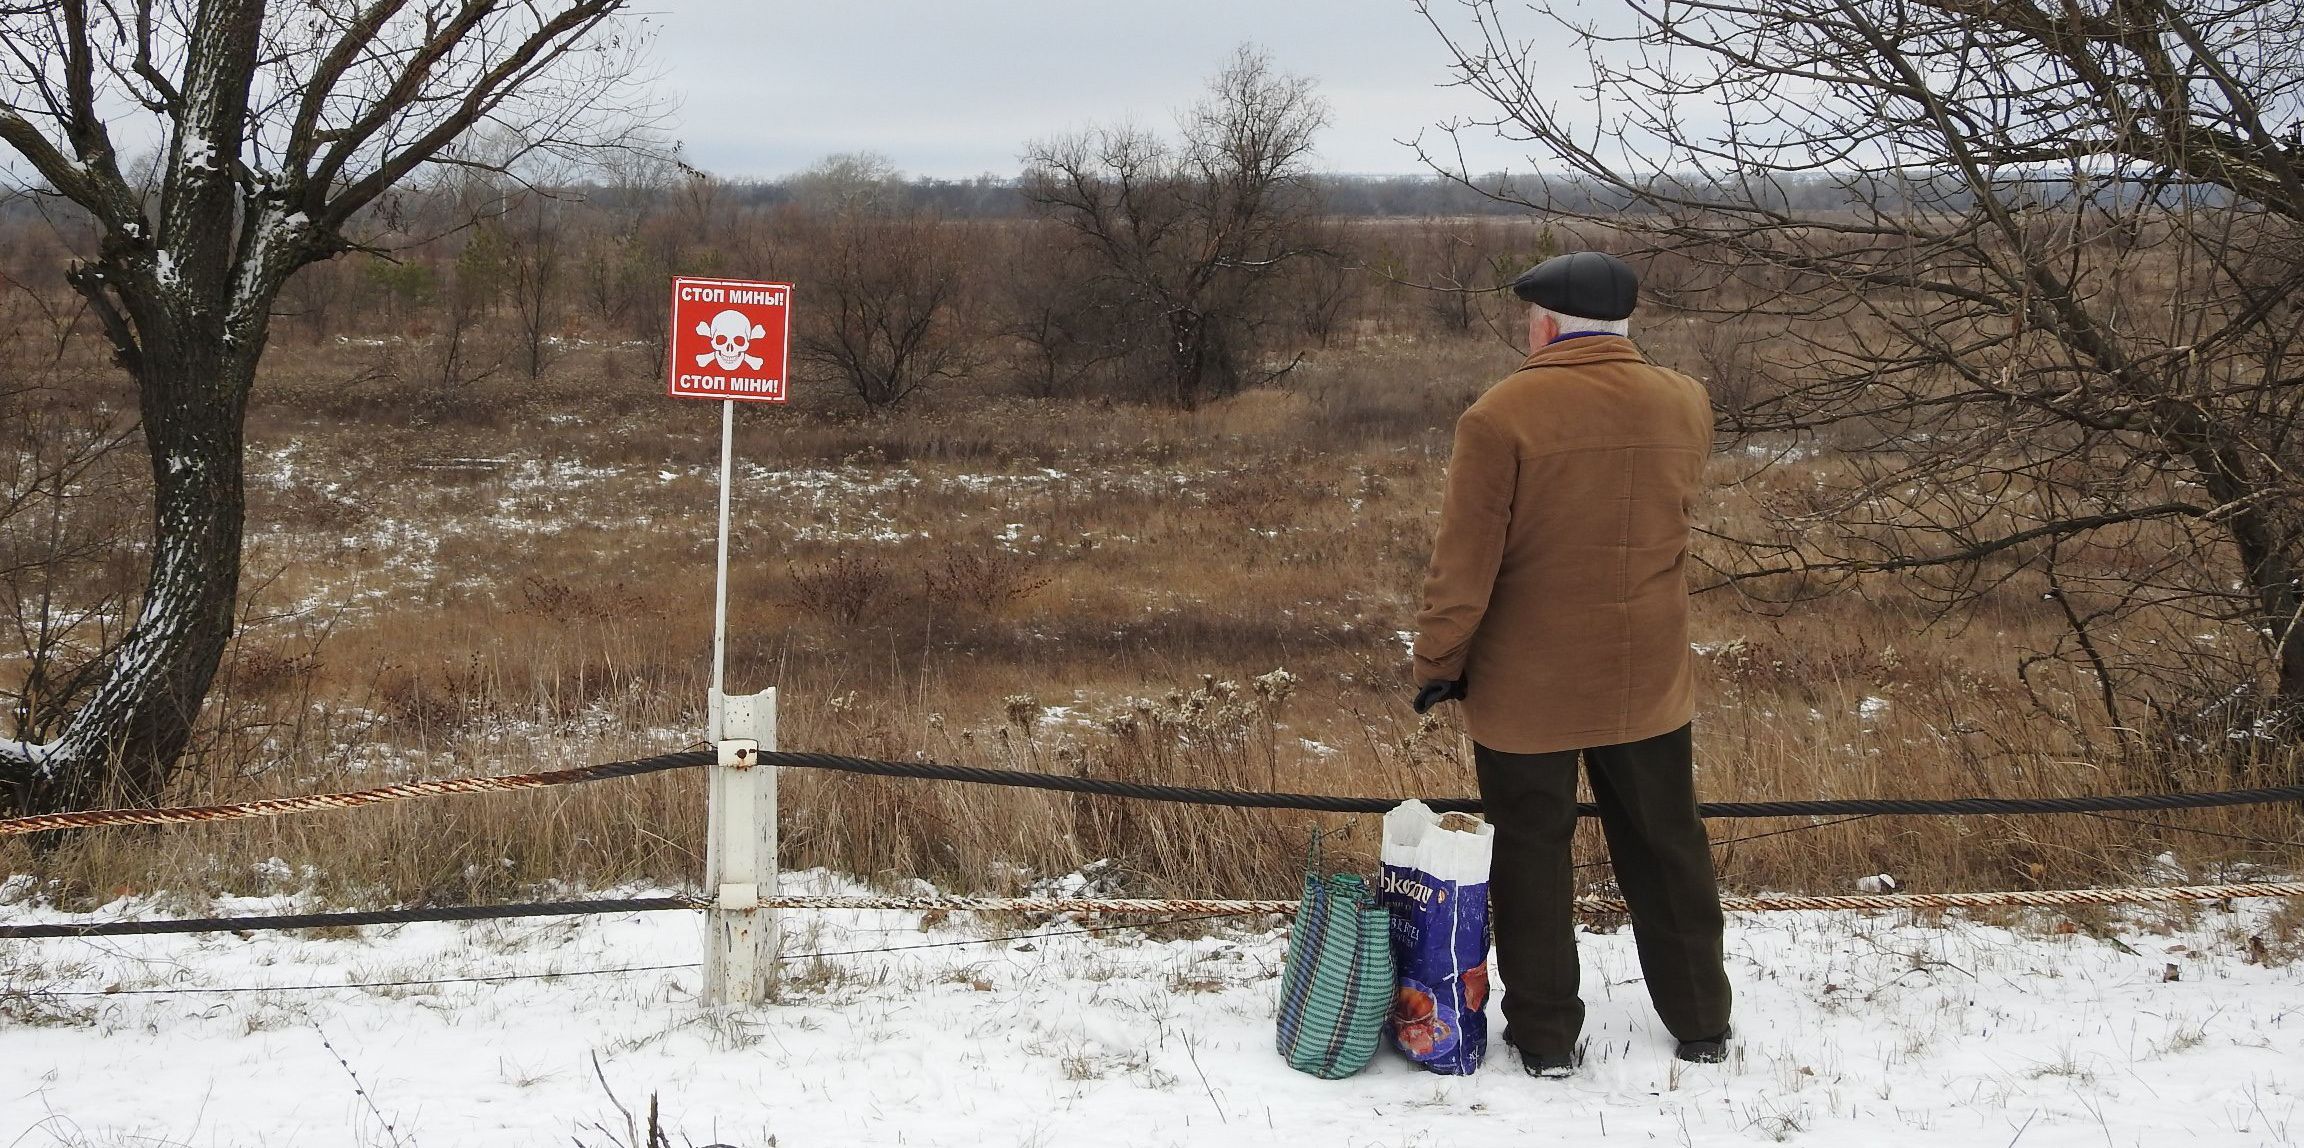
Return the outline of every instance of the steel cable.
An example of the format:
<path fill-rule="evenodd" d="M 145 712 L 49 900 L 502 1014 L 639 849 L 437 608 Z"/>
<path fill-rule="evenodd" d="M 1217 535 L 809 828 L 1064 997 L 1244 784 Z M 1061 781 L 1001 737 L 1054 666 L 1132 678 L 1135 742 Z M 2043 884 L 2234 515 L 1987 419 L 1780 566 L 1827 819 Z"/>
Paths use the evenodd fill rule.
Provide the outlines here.
<path fill-rule="evenodd" d="M 1119 781 L 1113 779 L 928 763 L 896 762 L 818 753 L 763 752 L 763 764 L 859 774 L 1002 785 L 1196 804 L 1343 813 L 1385 813 L 1404 798 L 1368 798 L 1227 790 Z M 2027 798 L 1885 799 L 1873 798 L 1789 801 L 1711 802 L 1700 804 L 1699 815 L 1715 819 L 1902 814 L 1947 815 L 1996 815 L 2199 808 L 2304 801 L 2304 784 L 2218 792 Z M 1426 798 L 1425 803 L 1437 812 L 1480 812 L 1483 804 L 1477 798 Z M 1597 817 L 1597 806 L 1581 802 L 1579 816 Z"/>
<path fill-rule="evenodd" d="M 231 918 L 64 923 L 0 926 L 0 939 L 39 939 L 309 928 L 558 915 L 582 915 L 710 908 L 710 902 L 692 895 L 654 898 L 295 914 Z M 2161 887 L 1837 895 L 1762 895 L 1721 897 L 1724 911 L 1743 912 L 2040 907 L 2215 901 L 2244 898 L 2304 896 L 2304 882 Z M 1079 913 L 1223 916 L 1292 915 L 1299 904 L 1295 900 L 1264 899 L 912 896 L 864 895 L 773 895 L 759 898 L 758 907 L 771 909 L 997 912 L 1049 915 Z M 1575 911 L 1589 915 L 1621 915 L 1629 911 L 1622 897 L 1581 896 L 1575 900 Z"/>
<path fill-rule="evenodd" d="M 115 826 L 202 823 L 350 808 L 420 797 L 525 790 L 629 777 L 705 765 L 717 758 L 713 751 L 685 751 L 653 757 L 567 769 L 514 775 L 427 780 L 402 783 L 358 791 L 261 800 L 227 805 L 141 809 L 105 809 L 45 814 L 0 820 L 0 837 L 43 832 Z"/>
<path fill-rule="evenodd" d="M 0 819 L 0 836 L 109 826 L 201 823 L 355 807 L 419 797 L 532 789 L 605 780 L 706 765 L 717 758 L 713 751 L 697 750 L 564 770 L 514 775 L 408 782 L 366 790 L 200 807 L 92 810 Z M 1215 806 L 1341 813 L 1383 813 L 1404 799 L 1245 791 L 1120 781 L 1116 779 L 919 762 L 898 762 L 831 754 L 773 751 L 759 754 L 763 765 L 864 775 L 950 781 Z M 1698 811 L 1708 819 L 1880 815 L 2013 815 L 2211 808 L 2304 800 L 2304 784 L 2217 792 L 2021 798 L 1869 798 L 1784 801 L 1707 802 Z M 1483 806 L 1477 798 L 1431 798 L 1425 803 L 1438 812 L 1479 812 Z M 1595 805 L 1579 804 L 1579 816 L 1598 816 Z"/>

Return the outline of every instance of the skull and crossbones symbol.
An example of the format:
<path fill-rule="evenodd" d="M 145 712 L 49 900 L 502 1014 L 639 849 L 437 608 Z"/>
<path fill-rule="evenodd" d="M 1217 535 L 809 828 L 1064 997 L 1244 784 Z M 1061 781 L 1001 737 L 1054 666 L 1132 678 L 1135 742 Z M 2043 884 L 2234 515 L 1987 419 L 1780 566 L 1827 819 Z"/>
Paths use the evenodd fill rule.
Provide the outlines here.
<path fill-rule="evenodd" d="M 698 322 L 696 333 L 711 340 L 713 350 L 694 356 L 697 366 L 702 367 L 716 361 L 722 370 L 736 370 L 740 364 L 755 371 L 763 365 L 763 359 L 747 352 L 752 342 L 765 338 L 767 332 L 740 311 L 729 309 L 720 312 L 708 322 Z"/>

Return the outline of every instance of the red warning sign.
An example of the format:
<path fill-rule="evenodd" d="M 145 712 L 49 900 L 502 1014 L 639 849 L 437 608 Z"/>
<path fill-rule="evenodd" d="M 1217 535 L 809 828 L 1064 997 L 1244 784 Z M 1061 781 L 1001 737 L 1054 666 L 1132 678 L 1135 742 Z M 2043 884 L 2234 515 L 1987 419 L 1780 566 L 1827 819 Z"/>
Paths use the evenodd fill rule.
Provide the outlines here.
<path fill-rule="evenodd" d="M 792 285 L 783 283 L 676 277 L 672 288 L 669 394 L 675 397 L 781 402 L 788 399 L 789 307 Z"/>

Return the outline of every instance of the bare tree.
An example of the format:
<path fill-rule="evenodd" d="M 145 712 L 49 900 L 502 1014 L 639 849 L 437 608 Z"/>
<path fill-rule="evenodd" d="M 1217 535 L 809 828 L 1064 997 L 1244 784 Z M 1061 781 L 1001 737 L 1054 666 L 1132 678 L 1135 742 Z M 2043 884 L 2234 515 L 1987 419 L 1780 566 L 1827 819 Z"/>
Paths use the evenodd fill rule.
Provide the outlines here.
<path fill-rule="evenodd" d="M 592 224 L 584 233 L 577 269 L 581 295 L 592 319 L 605 332 L 619 335 L 629 329 L 629 317 L 646 300 L 662 294 L 662 279 L 645 266 L 643 236 L 670 189 L 684 176 L 682 164 L 669 157 L 627 153 L 610 157 L 611 161 L 601 165 L 605 179 L 588 199 Z"/>
<path fill-rule="evenodd" d="M 559 327 L 563 306 L 564 230 L 569 222 L 566 200 L 572 193 L 555 186 L 532 187 L 519 194 L 504 218 L 510 245 L 506 279 L 517 327 L 522 366 L 527 379 L 539 378 L 549 358 L 551 334 Z"/>
<path fill-rule="evenodd" d="M 67 200 L 92 219 L 96 238 L 68 273 L 136 387 L 153 485 L 151 561 L 139 611 L 94 688 L 54 736 L 0 741 L 0 771 L 19 810 L 63 809 L 101 796 L 151 801 L 184 748 L 233 629 L 244 533 L 243 423 L 249 391 L 268 339 L 273 302 L 296 269 L 351 249 L 353 218 L 391 190 L 440 165 L 481 164 L 458 150 L 482 128 L 522 144 L 486 162 L 499 167 L 624 137 L 633 121 L 625 91 L 637 45 L 615 20 L 624 0 L 374 0 L 347 4 L 269 5 L 262 0 L 19 0 L 0 4 L 0 140 L 40 192 Z M 125 150 L 159 141 L 148 182 L 132 177 Z"/>
<path fill-rule="evenodd" d="M 1070 229 L 1089 258 L 1127 292 L 1154 332 L 1144 343 L 1159 347 L 1162 386 L 1169 400 L 1184 408 L 1239 389 L 1267 373 L 1259 359 L 1261 327 L 1273 319 L 1270 292 L 1284 266 L 1316 252 L 1304 229 L 1315 208 L 1306 161 L 1328 114 L 1310 79 L 1278 72 L 1265 52 L 1243 46 L 1182 119 L 1180 140 L 1172 141 L 1132 128 L 1095 129 L 1028 148 L 1025 192 L 1043 215 Z"/>
<path fill-rule="evenodd" d="M 67 385 L 85 393 L 91 380 L 61 376 L 49 385 L 15 391 L 0 383 L 0 640 L 12 653 L 16 672 L 1 694 L 10 722 L 31 739 L 58 733 L 99 682 L 105 654 L 118 644 L 135 588 L 133 576 L 141 486 L 136 481 L 130 444 L 135 428 L 101 397 L 61 392 Z"/>
<path fill-rule="evenodd" d="M 803 230 L 801 249 L 808 303 L 794 337 L 799 356 L 835 374 L 870 408 L 891 407 L 922 388 L 963 374 L 972 360 L 972 337 L 962 309 L 967 299 L 968 266 L 961 229 L 929 214 L 897 215 L 879 211 L 848 210 Z"/>
<path fill-rule="evenodd" d="M 972 361 L 973 341 L 963 312 L 969 279 L 964 227 L 902 204 L 900 178 L 884 158 L 865 153 L 829 157 L 792 181 L 798 203 L 787 227 L 810 301 L 800 314 L 794 343 L 799 356 L 838 377 L 870 408 L 889 408 L 924 387 L 963 374 Z"/>
<path fill-rule="evenodd" d="M 1497 305 L 1502 286 L 1533 263 L 1558 253 L 1557 239 L 1548 227 L 1532 233 L 1533 245 L 1523 239 L 1522 228 L 1500 226 L 1494 221 L 1475 218 L 1431 218 L 1417 225 L 1403 258 L 1389 259 L 1379 272 L 1399 285 L 1412 289 L 1431 327 L 1442 333 L 1506 337 L 1507 341 L 1519 341 L 1517 314 L 1502 314 Z"/>
<path fill-rule="evenodd" d="M 466 388 L 495 374 L 501 365 L 498 349 L 485 337 L 485 327 L 497 312 L 502 296 L 514 273 L 512 247 L 502 220 L 492 205 L 478 224 L 471 229 L 439 282 L 433 310 L 438 322 L 421 365 L 422 377 L 433 386 L 437 402 L 450 403 Z"/>
<path fill-rule="evenodd" d="M 1027 393 L 1042 398 L 1079 397 L 1107 373 L 1108 366 L 1130 353 L 1126 301 L 1111 280 L 1085 261 L 1070 257 L 1069 237 L 1056 236 L 1046 221 L 1032 221 L 1005 231 L 1005 248 L 993 287 L 1001 334 L 1014 343 L 1017 378 Z"/>
<path fill-rule="evenodd" d="M 1427 313 L 1442 330 L 1452 333 L 1465 333 L 1472 330 L 1478 296 L 1474 293 L 1493 284 L 1477 284 L 1478 272 L 1485 270 L 1486 260 L 1464 225 L 1435 219 L 1424 224 L 1420 238 L 1428 251 L 1430 284 L 1434 289 L 1425 300 Z"/>
<path fill-rule="evenodd" d="M 1814 486 L 1775 498 L 1767 528 L 1737 539 L 1718 584 L 1776 601 L 1888 574 L 1959 610 L 2008 585 L 2051 601 L 2073 633 L 2056 651 L 2118 727 L 2137 723 L 2121 696 L 2142 697 L 2172 719 L 2212 709 L 2246 735 L 2304 716 L 2303 376 L 2296 369 L 2304 245 L 2304 8 L 2258 0 L 1700 0 L 1634 5 L 1602 27 L 1544 13 L 1593 60 L 1586 103 L 1554 102 L 1541 66 L 1491 1 L 1419 6 L 1454 51 L 1459 79 L 1497 109 L 1486 126 L 1528 141 L 1545 166 L 1570 173 L 1525 202 L 1587 221 L 1585 239 L 1673 263 L 1672 303 L 1700 323 L 1732 323 L 1767 349 L 1747 355 L 1723 425 L 1776 451 L 1837 448 Z"/>
<path fill-rule="evenodd" d="M 887 157 L 877 152 L 868 151 L 828 155 L 787 181 L 787 189 L 795 203 L 813 213 L 828 215 L 858 211 L 894 211 L 901 191 L 901 174 Z"/>
<path fill-rule="evenodd" d="M 1361 261 L 1347 255 L 1356 246 L 1349 226 L 1323 217 L 1309 222 L 1304 233 L 1304 244 L 1319 257 L 1293 261 L 1284 291 L 1292 303 L 1297 329 L 1325 348 L 1345 329 L 1351 309 L 1363 289 L 1364 277 Z"/>

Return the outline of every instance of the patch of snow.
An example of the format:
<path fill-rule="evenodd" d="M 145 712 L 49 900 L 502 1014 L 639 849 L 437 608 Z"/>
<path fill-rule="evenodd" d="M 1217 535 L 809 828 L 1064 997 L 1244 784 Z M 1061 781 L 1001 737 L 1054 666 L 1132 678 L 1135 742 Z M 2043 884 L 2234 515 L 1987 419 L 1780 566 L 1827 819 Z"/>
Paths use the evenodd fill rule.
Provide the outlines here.
<path fill-rule="evenodd" d="M 943 484 L 973 492 L 982 493 L 1001 486 L 1034 485 L 1060 481 L 1068 477 L 1065 471 L 1043 468 L 1040 472 L 1031 474 L 964 474 L 951 476 L 943 480 Z"/>
<path fill-rule="evenodd" d="M 2183 884 L 2191 881 L 2191 876 L 2185 867 L 2176 857 L 2173 852 L 2163 851 L 2154 858 L 2145 868 L 2147 879 L 2153 882 L 2171 884 Z"/>
<path fill-rule="evenodd" d="M 2178 1143 L 2228 1148 L 2286 1142 L 2304 1109 L 2304 964 L 2252 964 L 2239 938 L 2264 927 L 2270 901 L 2114 923 L 2120 946 L 2087 934 L 1977 924 L 1955 913 L 1930 926 L 1903 914 L 1779 913 L 1732 916 L 1727 941 L 1740 1031 L 1725 1065 L 1681 1064 L 1643 994 L 1631 929 L 1582 936 L 1589 1045 L 1580 1073 L 1563 1083 L 1527 1079 L 1500 1043 L 1502 1018 L 1491 1003 L 1489 1064 L 1472 1077 L 1434 1077 L 1386 1050 L 1356 1077 L 1325 1082 L 1288 1070 L 1271 1048 L 1284 930 L 1260 921 L 1192 939 L 1156 940 L 1130 930 L 1067 936 L 1072 922 L 1014 927 L 992 944 L 965 915 L 854 911 L 783 915 L 791 977 L 781 1004 L 709 1012 L 697 1004 L 700 919 L 689 912 L 395 927 L 340 938 L 274 932 L 11 942 L 10 969 L 48 1023 L 0 1025 L 0 1061 L 21 1070 L 0 1098 L 0 1132 L 22 1143 L 412 1143 L 434 1148 L 582 1141 L 657 1097 L 670 1142 L 706 1144 L 1484 1145 L 1522 1142 L 1934 1146 Z M 128 900 L 80 917 L 18 906 L 11 921 L 155 916 L 149 902 Z M 217 914 L 292 911 L 299 897 L 219 897 Z M 807 871 L 784 876 L 791 891 L 864 892 L 857 883 Z M 1113 876 L 1093 866 L 1048 880 L 1052 889 L 1098 890 Z M 458 977 L 529 977 L 480 983 L 392 984 Z M 275 987 L 275 992 L 181 993 L 187 989 Z M 362 1096 L 322 1039 L 358 1074 Z"/>
<path fill-rule="evenodd" d="M 1742 444 L 1741 453 L 1750 458 L 1765 459 L 1773 463 L 1782 463 L 1799 461 L 1814 456 L 1817 452 L 1813 446 L 1794 444 L 1774 444 L 1754 441 Z"/>
<path fill-rule="evenodd" d="M 1858 713 L 1861 718 L 1868 721 L 1876 719 L 1888 709 L 1890 704 L 1887 698 L 1876 696 L 1866 696 L 1858 705 Z"/>

